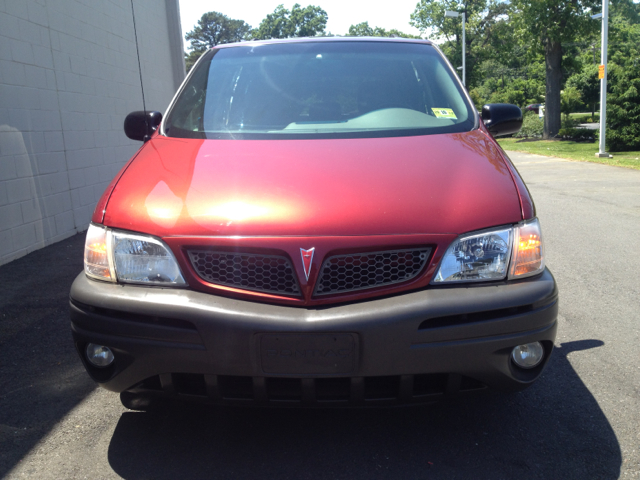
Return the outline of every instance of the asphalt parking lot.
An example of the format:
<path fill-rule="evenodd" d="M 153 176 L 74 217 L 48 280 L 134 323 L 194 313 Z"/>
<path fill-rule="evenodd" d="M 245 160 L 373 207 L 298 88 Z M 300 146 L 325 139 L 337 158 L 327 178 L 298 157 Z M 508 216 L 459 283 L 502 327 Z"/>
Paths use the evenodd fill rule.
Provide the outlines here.
<path fill-rule="evenodd" d="M 0 478 L 122 478 L 131 479 L 214 478 L 343 479 L 494 478 L 640 478 L 640 294 L 638 242 L 640 235 L 640 171 L 511 152 L 511 156 L 534 196 L 546 244 L 547 262 L 559 284 L 561 298 L 558 336 L 555 351 L 542 378 L 532 388 L 517 394 L 490 394 L 427 407 L 380 410 L 296 410 L 173 408 L 154 414 L 129 411 L 122 407 L 117 395 L 97 388 L 84 371 L 71 342 L 67 305 L 70 283 L 82 268 L 83 235 L 78 235 L 0 267 Z"/>

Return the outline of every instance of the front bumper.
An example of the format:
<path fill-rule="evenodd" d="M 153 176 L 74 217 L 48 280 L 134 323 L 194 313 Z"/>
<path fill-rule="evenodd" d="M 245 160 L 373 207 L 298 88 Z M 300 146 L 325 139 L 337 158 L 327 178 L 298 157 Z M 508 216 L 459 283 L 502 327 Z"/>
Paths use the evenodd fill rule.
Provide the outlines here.
<path fill-rule="evenodd" d="M 91 377 L 108 390 L 191 397 L 227 403 L 360 404 L 425 401 L 456 392 L 487 386 L 504 390 L 524 389 L 538 378 L 552 350 L 557 328 L 558 290 L 552 274 L 546 269 L 540 276 L 514 282 L 434 288 L 381 299 L 326 308 L 308 309 L 255 303 L 187 290 L 111 284 L 90 280 L 82 273 L 75 279 L 71 291 L 71 326 L 78 351 Z M 509 358 L 513 346 L 540 340 L 547 352 L 541 365 L 531 370 L 518 369 Z M 92 367 L 83 353 L 88 342 L 109 346 L 116 356 L 113 365 L 103 369 Z M 285 345 L 279 350 L 272 342 L 283 339 Z M 340 346 L 332 349 L 328 342 L 333 338 Z M 338 356 L 333 364 L 323 357 Z"/>

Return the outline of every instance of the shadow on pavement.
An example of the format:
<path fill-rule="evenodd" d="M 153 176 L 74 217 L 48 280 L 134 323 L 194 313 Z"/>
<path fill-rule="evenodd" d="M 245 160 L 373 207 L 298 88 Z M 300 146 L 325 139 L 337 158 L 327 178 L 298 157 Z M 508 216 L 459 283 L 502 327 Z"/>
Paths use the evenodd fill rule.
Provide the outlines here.
<path fill-rule="evenodd" d="M 70 333 L 68 295 L 72 281 L 83 268 L 82 254 L 85 234 L 80 234 L 33 253 L 0 267 L 0 479 L 4 477 L 51 429 L 60 420 L 95 388 L 95 383 L 87 376 L 74 348 Z"/>
<path fill-rule="evenodd" d="M 569 353 L 604 345 L 600 340 L 584 340 L 564 344 L 556 350 L 542 378 L 532 388 L 517 394 L 493 393 L 429 407 L 380 410 L 321 410 L 223 409 L 189 405 L 156 413 L 127 412 L 122 415 L 112 438 L 108 454 L 111 467 L 125 479 L 154 478 L 395 478 L 407 479 L 431 477 L 445 478 L 618 478 L 621 464 L 621 451 L 614 432 L 594 398 L 566 359 Z"/>

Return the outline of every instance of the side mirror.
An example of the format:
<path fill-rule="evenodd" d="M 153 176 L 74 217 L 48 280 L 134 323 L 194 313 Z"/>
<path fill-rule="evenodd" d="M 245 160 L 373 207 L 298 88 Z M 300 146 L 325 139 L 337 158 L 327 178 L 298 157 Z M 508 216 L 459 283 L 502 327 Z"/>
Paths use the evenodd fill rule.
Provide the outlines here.
<path fill-rule="evenodd" d="M 162 113 L 155 111 L 135 111 L 126 116 L 124 123 L 124 132 L 128 138 L 146 142 L 156 130 L 160 124 L 162 119 Z"/>
<path fill-rule="evenodd" d="M 483 106 L 481 115 L 484 124 L 488 130 L 494 137 L 516 133 L 521 129 L 523 118 L 522 112 L 520 108 L 511 104 L 488 104 Z"/>

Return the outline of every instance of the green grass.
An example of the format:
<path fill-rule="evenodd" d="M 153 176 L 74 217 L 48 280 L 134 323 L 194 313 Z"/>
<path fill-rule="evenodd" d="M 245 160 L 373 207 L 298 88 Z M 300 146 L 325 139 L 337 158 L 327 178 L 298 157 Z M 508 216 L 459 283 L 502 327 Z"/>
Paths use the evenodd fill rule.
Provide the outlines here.
<path fill-rule="evenodd" d="M 579 113 L 577 113 L 573 113 L 569 114 L 570 117 L 575 120 L 586 123 L 586 119 L 592 116 L 590 112 L 582 113 L 577 112 Z M 599 120 L 599 110 L 597 110 L 593 118 L 593 122 L 597 123 Z"/>
<path fill-rule="evenodd" d="M 624 167 L 636 169 L 640 170 L 640 151 L 624 152 L 609 152 L 614 158 L 598 158 L 594 156 L 598 151 L 598 143 L 591 143 L 568 141 L 544 140 L 524 141 L 514 138 L 497 139 L 504 150 L 525 152 L 535 154 L 549 156 L 553 156 L 570 160 L 591 162 Z"/>

